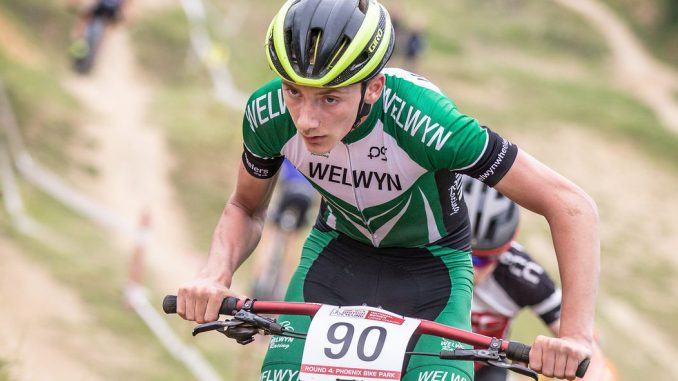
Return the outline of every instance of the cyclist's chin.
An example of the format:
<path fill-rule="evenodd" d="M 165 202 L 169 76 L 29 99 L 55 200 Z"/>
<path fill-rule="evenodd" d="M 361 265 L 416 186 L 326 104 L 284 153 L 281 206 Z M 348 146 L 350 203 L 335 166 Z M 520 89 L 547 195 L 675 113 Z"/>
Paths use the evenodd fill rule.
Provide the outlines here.
<path fill-rule="evenodd" d="M 305 145 L 309 152 L 316 155 L 325 155 L 329 153 L 333 149 L 337 142 L 333 140 L 326 136 L 320 139 L 310 139 L 312 140 L 304 139 Z"/>

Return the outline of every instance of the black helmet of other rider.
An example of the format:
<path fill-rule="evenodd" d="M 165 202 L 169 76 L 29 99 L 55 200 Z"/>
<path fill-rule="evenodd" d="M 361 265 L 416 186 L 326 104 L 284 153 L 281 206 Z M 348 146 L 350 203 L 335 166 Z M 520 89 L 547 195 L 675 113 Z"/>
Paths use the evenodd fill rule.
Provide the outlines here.
<path fill-rule="evenodd" d="M 464 200 L 467 206 L 472 232 L 472 250 L 474 256 L 495 256 L 508 250 L 517 233 L 520 219 L 519 212 L 519 206 L 511 200 L 494 189 L 479 181 L 464 175 L 462 184 Z"/>

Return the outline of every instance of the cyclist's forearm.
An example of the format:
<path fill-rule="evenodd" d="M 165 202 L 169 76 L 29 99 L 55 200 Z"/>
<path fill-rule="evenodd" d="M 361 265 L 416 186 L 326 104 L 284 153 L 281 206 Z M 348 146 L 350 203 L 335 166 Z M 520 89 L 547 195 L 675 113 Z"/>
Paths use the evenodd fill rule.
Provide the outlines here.
<path fill-rule="evenodd" d="M 563 300 L 561 308 L 561 336 L 585 336 L 589 341 L 592 337 L 595 300 L 597 294 L 600 260 L 599 226 L 597 207 L 591 198 L 575 185 L 525 152 L 520 150 L 512 168 L 495 187 L 499 191 L 524 207 L 544 216 L 549 223 L 558 260 L 563 292 Z"/>
<path fill-rule="evenodd" d="M 546 216 L 549 223 L 558 260 L 563 292 L 563 298 L 561 310 L 560 337 L 582 336 L 588 340 L 592 340 L 594 317 L 600 267 L 600 242 L 598 228 L 598 213 L 594 202 L 581 190 L 576 188 L 568 192 L 559 192 L 559 207 Z"/>
<path fill-rule="evenodd" d="M 209 255 L 208 262 L 200 275 L 214 278 L 230 288 L 233 274 L 237 269 L 249 256 L 256 246 L 260 239 L 264 221 L 264 212 L 250 213 L 233 202 L 229 201 L 224 210 L 215 229 Z"/>

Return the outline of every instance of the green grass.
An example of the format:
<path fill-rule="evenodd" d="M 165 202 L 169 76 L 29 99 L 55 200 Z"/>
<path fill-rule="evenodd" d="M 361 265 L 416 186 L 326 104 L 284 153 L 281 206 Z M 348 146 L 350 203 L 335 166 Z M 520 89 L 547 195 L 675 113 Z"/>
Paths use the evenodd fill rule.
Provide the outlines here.
<path fill-rule="evenodd" d="M 32 0 L 0 0 L 0 11 L 6 16 L 18 21 L 24 36 L 40 48 L 40 52 L 49 53 L 52 57 L 59 58 L 50 62 L 51 66 L 62 68 L 67 64 L 67 48 L 70 42 L 70 29 L 77 19 L 76 13 L 68 9 L 63 2 Z"/>
<path fill-rule="evenodd" d="M 131 28 L 132 38 L 135 42 L 136 54 L 139 62 L 146 71 L 150 78 L 165 84 L 169 83 L 196 82 L 202 79 L 206 81 L 205 77 L 200 75 L 203 71 L 201 64 L 191 55 L 192 51 L 190 46 L 188 25 L 184 15 L 180 8 L 173 8 L 161 13 L 135 21 Z"/>
<path fill-rule="evenodd" d="M 9 367 L 11 364 L 5 360 L 1 358 L 0 359 L 0 381 L 13 381 L 13 378 L 10 377 L 9 372 Z"/>
<path fill-rule="evenodd" d="M 32 150 L 40 161 L 47 163 L 54 169 L 63 170 L 71 163 L 68 152 L 65 148 L 76 144 L 80 141 L 75 128 L 78 117 L 77 113 L 72 113 L 79 108 L 73 98 L 61 88 L 54 78 L 54 73 L 22 67 L 4 56 L 0 49 L 0 77 L 4 83 L 18 123 L 26 145 Z"/>
<path fill-rule="evenodd" d="M 15 61 L 0 47 L 0 78 L 5 86 L 26 144 L 40 162 L 46 163 L 50 168 L 63 173 L 80 165 L 74 161 L 65 148 L 75 146 L 82 143 L 75 126 L 79 123 L 79 106 L 72 96 L 61 87 L 58 79 L 69 63 L 66 49 L 70 33 L 70 26 L 75 19 L 74 15 L 68 14 L 62 6 L 51 2 L 46 3 L 36 0 L 0 2 L 0 12 L 15 25 L 18 31 L 29 45 L 26 49 L 35 51 L 41 56 L 48 57 L 49 65 L 45 62 L 29 67 Z"/>

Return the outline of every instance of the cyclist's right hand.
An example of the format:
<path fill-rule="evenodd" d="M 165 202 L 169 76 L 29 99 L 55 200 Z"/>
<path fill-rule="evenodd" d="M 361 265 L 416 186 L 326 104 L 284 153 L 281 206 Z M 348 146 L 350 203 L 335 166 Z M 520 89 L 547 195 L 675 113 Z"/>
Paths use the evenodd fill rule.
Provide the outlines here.
<path fill-rule="evenodd" d="M 221 282 L 211 278 L 198 277 L 191 282 L 179 288 L 177 295 L 177 304 L 176 306 L 177 314 L 186 320 L 193 321 L 201 324 L 217 320 L 219 315 L 219 310 L 223 299 L 229 296 L 237 296 L 227 287 Z"/>

